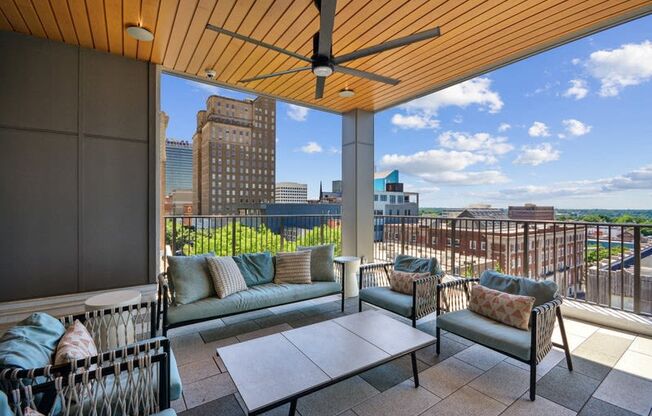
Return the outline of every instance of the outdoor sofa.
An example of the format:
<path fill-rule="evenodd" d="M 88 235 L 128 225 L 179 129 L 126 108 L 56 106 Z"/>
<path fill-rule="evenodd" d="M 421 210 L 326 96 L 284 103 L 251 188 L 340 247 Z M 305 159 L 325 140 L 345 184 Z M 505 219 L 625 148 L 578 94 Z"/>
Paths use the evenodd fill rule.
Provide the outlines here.
<path fill-rule="evenodd" d="M 239 291 L 221 299 L 217 297 L 206 262 L 206 256 L 214 256 L 213 253 L 191 256 L 168 256 L 168 270 L 159 276 L 159 297 L 162 308 L 162 333 L 165 337 L 168 330 L 174 328 L 205 321 L 286 304 L 337 294 L 342 296 L 341 307 L 344 311 L 344 287 L 342 280 L 344 263 L 334 262 L 334 245 L 323 245 L 310 247 L 299 247 L 298 250 L 311 250 L 311 284 L 274 284 L 275 268 L 275 257 L 270 253 L 250 253 L 232 256 L 241 272 L 247 285 L 247 290 Z"/>

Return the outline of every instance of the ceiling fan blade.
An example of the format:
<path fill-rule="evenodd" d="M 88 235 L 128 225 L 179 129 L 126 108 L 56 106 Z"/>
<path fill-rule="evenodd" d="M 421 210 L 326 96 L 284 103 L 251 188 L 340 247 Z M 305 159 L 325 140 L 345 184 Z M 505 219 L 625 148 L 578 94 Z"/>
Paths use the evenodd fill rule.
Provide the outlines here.
<path fill-rule="evenodd" d="M 309 70 L 313 69 L 310 67 L 302 67 L 298 68 L 295 68 L 283 71 L 261 75 L 254 77 L 244 79 L 237 81 L 241 83 L 246 83 L 250 82 L 269 78 L 303 71 Z"/>
<path fill-rule="evenodd" d="M 336 0 L 322 0 L 319 2 L 320 14 L 320 28 L 319 32 L 318 55 L 329 57 L 331 57 L 332 39 L 336 9 Z"/>
<path fill-rule="evenodd" d="M 334 58 L 333 63 L 339 64 L 389 50 L 424 40 L 435 38 L 441 35 L 439 27 L 436 28 L 397 39 L 395 39 L 373 46 L 356 51 Z"/>
<path fill-rule="evenodd" d="M 318 99 L 324 98 L 323 97 L 324 90 L 326 78 L 324 77 L 316 77 L 316 85 L 315 98 Z"/>
<path fill-rule="evenodd" d="M 226 29 L 209 24 L 207 24 L 205 28 L 219 33 L 220 33 L 260 46 L 270 49 L 275 51 L 307 62 L 311 62 L 311 59 L 297 53 L 283 49 L 274 45 L 263 42 L 240 34 L 230 31 Z"/>
<path fill-rule="evenodd" d="M 372 73 L 351 68 L 343 66 L 335 65 L 335 71 L 358 77 L 380 82 L 392 85 L 396 85 L 401 81 L 396 79 L 383 76 Z"/>

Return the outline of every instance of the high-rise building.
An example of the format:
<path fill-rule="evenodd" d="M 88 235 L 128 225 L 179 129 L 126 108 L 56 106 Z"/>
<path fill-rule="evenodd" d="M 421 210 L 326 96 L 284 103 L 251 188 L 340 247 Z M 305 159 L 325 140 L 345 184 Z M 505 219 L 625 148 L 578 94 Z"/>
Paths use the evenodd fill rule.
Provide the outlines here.
<path fill-rule="evenodd" d="M 192 190 L 193 160 L 192 143 L 184 141 L 174 140 L 167 139 L 166 144 L 166 160 L 165 173 L 166 181 L 165 194 L 169 195 L 175 190 Z"/>
<path fill-rule="evenodd" d="M 276 184 L 275 193 L 275 203 L 307 203 L 307 184 L 303 184 L 294 182 L 281 182 Z"/>
<path fill-rule="evenodd" d="M 523 206 L 508 206 L 508 216 L 510 219 L 527 220 L 555 220 L 555 211 L 553 206 L 540 206 L 533 204 L 526 204 Z"/>
<path fill-rule="evenodd" d="M 214 95 L 207 98 L 207 109 L 197 112 L 197 130 L 193 137 L 193 209 L 196 214 L 206 215 L 215 214 L 235 214 L 253 212 L 260 210 L 261 204 L 274 202 L 275 192 L 275 155 L 276 133 L 275 100 L 264 97 L 254 99 L 240 100 Z"/>

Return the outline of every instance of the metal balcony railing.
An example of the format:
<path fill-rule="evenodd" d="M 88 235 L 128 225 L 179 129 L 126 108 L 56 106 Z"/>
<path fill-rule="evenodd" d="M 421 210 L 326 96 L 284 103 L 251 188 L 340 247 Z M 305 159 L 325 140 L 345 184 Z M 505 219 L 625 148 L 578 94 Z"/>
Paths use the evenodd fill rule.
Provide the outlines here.
<path fill-rule="evenodd" d="M 480 275 L 484 270 L 493 269 L 506 273 L 537 279 L 550 279 L 557 283 L 563 296 L 579 301 L 642 314 L 652 314 L 652 237 L 652 227 L 636 224 L 514 220 L 486 218 L 482 219 L 376 215 L 374 219 L 374 261 L 392 260 L 399 254 L 436 258 L 447 273 L 471 277 Z M 281 251 L 293 251 L 301 245 L 335 244 L 337 254 L 341 253 L 341 215 L 305 215 L 267 216 L 253 215 L 249 216 L 186 216 L 166 217 L 166 244 L 172 253 L 185 255 L 212 252 L 218 255 L 236 255 L 242 253 L 268 251 L 274 253 Z"/>

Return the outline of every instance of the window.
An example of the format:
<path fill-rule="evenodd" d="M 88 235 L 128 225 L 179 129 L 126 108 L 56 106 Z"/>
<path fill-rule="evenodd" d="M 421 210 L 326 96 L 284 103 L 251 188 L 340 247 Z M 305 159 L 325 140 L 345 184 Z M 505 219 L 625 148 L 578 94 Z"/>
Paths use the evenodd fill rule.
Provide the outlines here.
<path fill-rule="evenodd" d="M 416 243 L 417 240 L 417 236 L 415 235 L 411 235 L 411 239 L 410 239 L 412 243 Z"/>
<path fill-rule="evenodd" d="M 447 238 L 447 246 L 448 246 L 450 247 L 452 242 L 451 238 Z"/>
<path fill-rule="evenodd" d="M 390 202 L 391 204 L 395 204 L 396 202 L 396 197 L 395 195 L 391 195 L 390 198 Z"/>
<path fill-rule="evenodd" d="M 471 240 L 470 242 L 469 240 L 469 248 L 473 250 L 475 250 L 477 247 L 477 242 L 475 240 Z"/>
<path fill-rule="evenodd" d="M 455 239 L 455 247 L 460 247 L 460 239 Z"/>
<path fill-rule="evenodd" d="M 380 195 L 380 199 L 382 202 L 386 202 L 387 200 L 387 195 Z"/>
<path fill-rule="evenodd" d="M 376 194 L 374 194 L 374 201 L 378 201 L 378 195 Z"/>
<path fill-rule="evenodd" d="M 431 243 L 432 245 L 436 245 L 437 243 L 437 237 L 433 236 L 431 239 Z"/>
<path fill-rule="evenodd" d="M 481 242 L 481 250 L 485 251 L 486 249 L 486 242 Z"/>

